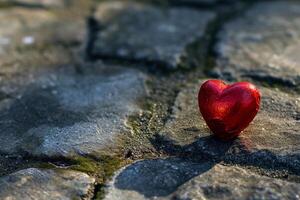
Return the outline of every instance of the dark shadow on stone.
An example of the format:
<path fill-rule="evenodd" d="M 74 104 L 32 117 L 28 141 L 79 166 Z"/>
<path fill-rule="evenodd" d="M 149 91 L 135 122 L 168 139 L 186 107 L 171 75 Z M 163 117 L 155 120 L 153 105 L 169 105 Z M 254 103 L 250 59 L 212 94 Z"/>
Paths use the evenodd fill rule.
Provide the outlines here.
<path fill-rule="evenodd" d="M 33 128 L 36 128 L 43 125 L 50 126 L 59 127 L 63 127 L 70 126 L 79 122 L 83 122 L 88 121 L 88 110 L 87 113 L 82 112 L 74 112 L 69 110 L 65 110 L 60 104 L 56 96 L 52 93 L 50 88 L 44 89 L 40 87 L 33 86 L 29 86 L 25 91 L 21 98 L 17 98 L 12 100 L 13 101 L 9 108 L 0 110 L 0 138 L 4 141 L 8 141 L 13 142 L 8 138 L 14 138 L 25 139 L 30 142 L 31 146 L 38 145 L 42 143 L 37 135 L 32 135 L 28 134 L 28 131 Z M 23 150 L 19 150 L 23 153 L 26 154 Z"/>
<path fill-rule="evenodd" d="M 198 139 L 194 142 L 190 144 L 182 146 L 177 144 L 173 141 L 163 136 L 156 134 L 150 141 L 151 143 L 157 151 L 161 152 L 170 156 L 184 157 L 188 157 L 192 159 L 199 160 L 205 159 L 212 160 L 218 162 L 222 160 L 226 153 L 234 143 L 236 141 L 231 141 L 225 142 L 218 140 L 215 137 L 211 136 L 202 137 Z"/>
<path fill-rule="evenodd" d="M 272 170 L 283 171 L 288 172 L 288 174 L 296 175 L 300 176 L 300 155 L 295 152 L 294 154 L 278 155 L 268 150 L 258 150 L 254 152 L 249 152 L 241 153 L 234 155 L 226 156 L 224 159 L 224 163 L 233 164 L 237 164 L 243 166 L 251 166 L 260 168 L 266 170 Z"/>
<path fill-rule="evenodd" d="M 20 99 L 15 99 L 14 101 L 8 110 L 1 110 L 0 121 L 4 121 L 8 120 L 10 123 L 1 124 L 0 129 L 6 129 L 6 131 L 10 129 L 18 130 L 18 132 L 25 132 L 32 128 L 37 127 L 41 125 L 46 125 L 59 127 L 63 127 L 72 125 L 77 122 L 86 121 L 84 113 L 73 112 L 68 110 L 64 110 L 58 100 L 56 96 L 51 93 L 51 89 L 46 89 L 38 88 L 34 87 L 27 90 Z"/>
<path fill-rule="evenodd" d="M 188 158 L 196 162 L 207 160 L 217 163 L 221 162 L 233 165 L 249 166 L 258 167 L 267 170 L 277 170 L 288 171 L 289 174 L 300 175 L 300 155 L 295 152 L 294 154 L 281 155 L 277 155 L 269 150 L 257 150 L 253 151 L 252 142 L 249 138 L 241 138 L 239 137 L 234 140 L 227 142 L 223 142 L 216 139 L 212 136 L 202 137 L 198 139 L 194 142 L 190 144 L 182 146 L 177 144 L 173 141 L 163 136 L 159 135 L 155 135 L 155 137 L 150 140 L 152 144 L 157 151 L 169 156 L 173 156 L 185 158 Z"/>
<path fill-rule="evenodd" d="M 263 72 L 252 72 L 250 71 L 249 73 L 245 74 L 242 75 L 242 77 L 250 78 L 256 81 L 262 82 L 268 84 L 272 86 L 276 86 L 277 85 L 286 87 L 291 88 L 295 88 L 299 85 L 291 78 L 283 77 L 279 77 L 273 76 Z"/>
<path fill-rule="evenodd" d="M 190 161 L 186 159 L 176 158 L 167 158 L 169 159 L 164 159 L 146 160 L 137 162 L 129 166 L 125 169 L 118 175 L 114 184 L 116 188 L 124 190 L 128 190 L 135 191 L 147 197 L 159 197 L 166 196 L 170 194 L 175 191 L 180 186 L 194 177 L 204 173 L 213 167 L 214 164 L 212 162 L 208 162 L 198 163 Z"/>
<path fill-rule="evenodd" d="M 117 189 L 135 191 L 147 197 L 157 197 L 167 196 L 173 192 L 179 187 L 191 179 L 204 173 L 212 168 L 216 164 L 221 161 L 228 149 L 232 146 L 233 142 L 223 142 L 218 140 L 211 136 L 203 137 L 194 142 L 194 143 L 183 146 L 177 144 L 173 141 L 163 136 L 156 134 L 150 141 L 157 151 L 170 156 L 170 158 L 164 159 L 146 160 L 137 162 L 124 169 L 116 178 L 114 185 Z M 214 152 L 214 155 L 210 153 L 208 152 Z M 207 150 L 207 154 L 203 153 Z M 211 149 L 204 149 L 208 147 Z"/>

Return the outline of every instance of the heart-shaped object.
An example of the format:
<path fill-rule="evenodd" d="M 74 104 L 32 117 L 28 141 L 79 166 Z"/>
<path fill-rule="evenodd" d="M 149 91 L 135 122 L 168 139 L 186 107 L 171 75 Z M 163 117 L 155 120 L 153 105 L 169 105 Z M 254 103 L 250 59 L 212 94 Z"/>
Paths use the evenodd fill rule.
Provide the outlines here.
<path fill-rule="evenodd" d="M 208 126 L 217 138 L 227 141 L 236 137 L 247 127 L 254 118 L 259 110 L 260 102 L 260 94 L 257 88 L 252 84 L 248 82 L 239 82 L 229 85 L 220 80 L 209 80 L 201 85 L 198 97 L 199 108 L 202 115 Z"/>

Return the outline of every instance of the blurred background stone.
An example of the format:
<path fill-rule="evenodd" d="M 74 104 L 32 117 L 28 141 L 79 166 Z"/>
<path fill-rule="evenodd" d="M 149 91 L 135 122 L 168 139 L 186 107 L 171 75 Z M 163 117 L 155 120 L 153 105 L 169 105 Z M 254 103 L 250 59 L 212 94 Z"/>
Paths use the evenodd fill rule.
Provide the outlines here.
<path fill-rule="evenodd" d="M 0 0 L 0 199 L 106 199 L 110 200 L 129 199 L 298 199 L 300 188 L 300 154 L 299 143 L 300 117 L 299 68 L 298 63 L 300 2 L 293 1 L 201 0 L 123 0 L 42 0 Z M 229 83 L 236 81 L 250 81 L 256 84 L 262 95 L 261 109 L 253 122 L 237 139 L 229 142 L 221 142 L 212 137 L 198 110 L 197 99 L 198 90 L 203 81 L 215 78 L 223 79 Z"/>
<path fill-rule="evenodd" d="M 119 1 L 113 1 L 100 4 L 95 14 L 100 31 L 96 36 L 95 43 L 91 52 L 91 57 L 118 58 L 156 64 L 170 68 L 176 68 L 183 60 L 188 59 L 186 48 L 198 39 L 204 37 L 206 26 L 215 19 L 215 14 L 210 11 L 198 11 L 194 9 L 182 8 L 171 8 L 165 9 L 137 3 L 130 3 Z"/>

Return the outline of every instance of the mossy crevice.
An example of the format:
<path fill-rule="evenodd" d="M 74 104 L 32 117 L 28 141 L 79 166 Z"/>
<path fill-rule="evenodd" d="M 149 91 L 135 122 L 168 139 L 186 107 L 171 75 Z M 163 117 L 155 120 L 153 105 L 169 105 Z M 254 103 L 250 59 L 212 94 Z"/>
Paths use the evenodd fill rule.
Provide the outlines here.
<path fill-rule="evenodd" d="M 168 73 L 162 73 L 152 74 L 153 78 L 147 83 L 150 93 L 149 97 L 145 98 L 142 107 L 142 112 L 141 114 L 129 116 L 127 124 L 131 131 L 131 136 L 127 140 L 125 146 L 129 147 L 133 155 L 134 159 L 138 158 L 153 157 L 161 156 L 161 152 L 157 152 L 149 142 L 164 126 L 166 122 L 171 116 L 174 103 L 179 91 L 188 83 L 197 81 L 200 78 L 207 78 L 207 72 L 214 66 L 214 58 L 212 55 L 212 47 L 215 43 L 217 33 L 220 29 L 222 23 L 221 18 L 224 19 L 224 15 L 228 16 L 235 16 L 231 13 L 223 13 L 218 15 L 216 19 L 211 22 L 208 26 L 203 37 L 191 44 L 186 48 L 187 56 L 179 65 L 178 70 L 175 70 Z M 231 11 L 236 14 L 238 7 L 237 10 Z"/>
<path fill-rule="evenodd" d="M 130 116 L 127 120 L 127 125 L 130 130 L 130 134 L 126 135 L 124 141 L 125 152 L 130 152 L 130 157 L 134 160 L 138 159 L 153 158 L 158 156 L 159 152 L 157 152 L 151 143 L 151 138 L 161 130 L 170 116 L 172 111 L 172 106 L 182 85 L 180 81 L 180 73 L 173 73 L 168 75 L 157 74 L 152 76 L 151 80 L 146 83 L 147 87 L 149 91 L 149 96 L 143 99 L 142 103 L 140 103 L 141 113 Z"/>
<path fill-rule="evenodd" d="M 126 160 L 120 156 L 102 155 L 98 157 L 89 157 L 91 156 L 83 157 L 78 157 L 73 161 L 77 163 L 71 167 L 71 169 L 85 172 L 89 174 L 93 174 L 96 179 L 96 183 L 95 185 L 93 193 L 92 191 L 91 199 L 103 199 L 105 195 L 105 185 L 110 179 L 113 175 L 115 171 L 128 164 L 132 161 Z"/>

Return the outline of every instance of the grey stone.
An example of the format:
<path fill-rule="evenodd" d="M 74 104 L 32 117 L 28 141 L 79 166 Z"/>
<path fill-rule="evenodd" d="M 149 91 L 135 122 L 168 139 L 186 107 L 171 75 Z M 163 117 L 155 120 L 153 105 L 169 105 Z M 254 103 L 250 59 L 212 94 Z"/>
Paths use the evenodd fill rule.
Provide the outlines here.
<path fill-rule="evenodd" d="M 74 63 L 79 56 L 74 59 L 74 49 L 78 48 L 80 43 L 83 42 L 85 25 L 83 16 L 86 11 L 84 6 L 80 5 L 80 13 L 76 12 L 79 6 L 77 2 L 65 12 L 43 9 L 29 9 L 22 7 L 17 7 L 1 8 L 0 17 L 0 72 L 1 76 L 0 83 L 0 100 L 6 100 L 10 97 L 17 97 L 19 94 L 18 90 L 23 88 L 23 86 L 34 80 L 36 75 L 51 69 L 55 69 L 60 68 L 67 64 Z"/>
<path fill-rule="evenodd" d="M 0 16 L 0 55 L 5 53 L 4 48 L 6 48 L 16 44 L 32 45 L 37 41 L 30 32 L 30 30 L 35 30 L 40 27 L 46 24 L 55 20 L 55 16 L 49 12 L 42 10 L 36 10 L 34 11 L 26 9 L 18 8 L 14 8 L 10 9 L 1 9 Z"/>
<path fill-rule="evenodd" d="M 169 199 L 180 199 L 184 200 L 191 199 L 209 199 L 213 200 L 222 199 L 227 200 L 272 199 L 284 199 L 295 200 L 300 198 L 300 184 L 272 178 L 257 175 L 250 171 L 239 167 L 216 165 L 210 170 L 194 178 L 179 188 Z"/>
<path fill-rule="evenodd" d="M 184 160 L 176 158 L 170 158 L 166 159 L 162 159 L 148 160 L 139 161 L 124 168 L 117 172 L 112 181 L 108 185 L 107 190 L 107 194 L 105 198 L 107 200 L 138 199 L 136 200 L 145 199 L 158 199 L 162 197 L 166 196 L 174 192 L 178 187 L 192 178 L 210 169 L 211 167 L 211 163 L 207 162 L 199 164 Z"/>
<path fill-rule="evenodd" d="M 225 166 L 202 161 L 198 163 L 187 161 L 177 158 L 169 158 L 167 159 L 143 160 L 130 165 L 118 171 L 115 175 L 112 180 L 107 186 L 105 200 L 138 199 L 136 200 L 153 199 L 165 200 L 170 199 L 180 199 L 184 200 L 193 199 L 284 199 L 298 199 L 300 194 L 300 184 L 259 175 L 247 169 L 235 166 Z"/>
<path fill-rule="evenodd" d="M 85 7 L 77 2 L 65 12 L 42 9 L 28 9 L 21 7 L 2 8 L 0 14 L 0 32 L 2 44 L 0 44 L 0 96 L 1 122 L 0 129 L 5 129 L 8 136 L 3 132 L 0 137 L 3 142 L 7 142 L 0 151 L 4 153 L 14 153 L 19 154 L 26 152 L 30 154 L 41 155 L 67 154 L 67 150 L 71 151 L 81 140 L 86 152 L 90 146 L 82 140 L 84 134 L 94 137 L 101 137 L 104 132 L 114 131 L 121 122 L 113 128 L 109 129 L 109 125 L 114 121 L 104 122 L 106 128 L 101 131 L 96 127 L 99 115 L 92 111 L 92 107 L 100 101 L 109 104 L 109 95 L 104 101 L 97 92 L 106 92 L 102 95 L 108 95 L 109 91 L 105 84 L 111 84 L 111 92 L 115 91 L 114 84 L 119 87 L 123 83 L 104 77 L 108 74 L 112 74 L 115 68 L 111 68 L 111 73 L 106 73 L 102 66 L 100 71 L 95 70 L 97 75 L 92 75 L 92 71 L 87 77 L 76 75 L 75 71 L 61 69 L 65 64 L 74 62 L 70 54 L 70 47 L 65 47 L 71 44 L 82 42 L 85 25 L 83 15 Z M 112 113 L 106 113 L 112 115 L 111 120 L 123 119 L 125 115 L 131 112 L 121 114 L 127 105 L 129 111 L 130 107 L 127 103 L 123 109 L 112 109 Z M 119 76 L 114 78 L 127 79 L 130 86 L 130 80 L 139 82 L 136 73 L 131 77 L 123 78 L 130 75 L 131 71 L 125 72 L 123 77 L 120 69 Z M 71 139 L 71 133 L 77 136 L 77 142 L 73 140 L 69 147 L 65 146 L 66 142 Z M 96 147 L 97 139 L 89 139 Z M 103 90 L 99 89 L 100 85 L 104 86 Z M 73 101 L 75 97 L 74 104 L 66 102 Z M 62 135 L 60 139 L 54 135 Z M 98 112 L 105 113 L 104 109 Z M 65 94 L 71 95 L 69 99 Z M 79 99 L 86 102 L 75 101 Z M 80 8 L 80 13 L 75 11 Z M 68 130 L 69 135 L 63 130 Z M 107 134 L 108 138 L 113 134 Z M 57 148 L 56 152 L 53 148 Z"/>
<path fill-rule="evenodd" d="M 200 39 L 204 36 L 207 25 L 214 20 L 215 14 L 209 11 L 201 11 L 185 8 L 172 8 L 164 9 L 141 4 L 118 1 L 111 1 L 99 4 L 95 17 L 99 24 L 99 31 L 94 42 L 91 52 L 91 56 L 96 57 L 114 57 L 145 62 L 153 62 L 171 68 L 176 68 L 183 60 L 188 59 L 186 54 L 188 45 Z"/>
<path fill-rule="evenodd" d="M 216 73 L 221 77 L 232 80 L 250 78 L 257 80 L 266 82 L 275 85 L 281 85 L 285 87 L 297 87 L 299 90 L 300 80 L 300 70 L 298 53 L 300 49 L 299 47 L 300 37 L 300 4 L 295 1 L 278 1 L 274 2 L 267 2 L 255 4 L 250 10 L 240 17 L 233 20 L 225 25 L 223 31 L 220 32 L 218 36 L 219 41 L 215 49 L 218 55 Z"/>
<path fill-rule="evenodd" d="M 1 102 L 0 131 L 1 129 L 0 139 L 2 142 L 0 149 L 1 152 L 10 153 L 28 153 L 32 155 L 63 156 L 73 155 L 75 153 L 85 154 L 95 152 L 118 143 L 117 135 L 128 131 L 125 124 L 128 115 L 139 112 L 139 107 L 137 103 L 139 99 L 146 95 L 144 84 L 145 76 L 141 73 L 135 70 L 110 65 L 108 66 L 99 64 L 94 68 L 90 67 L 91 71 L 86 71 L 84 75 L 77 74 L 74 70 L 68 69 L 63 69 L 55 71 L 49 71 L 45 73 L 36 75 L 32 82 L 24 86 L 23 91 L 18 97 L 5 102 Z"/>
<path fill-rule="evenodd" d="M 28 9 L 20 7 L 14 7 L 5 9 L 1 9 L 0 16 L 0 56 L 8 53 L 12 56 L 20 51 L 20 48 L 27 48 L 27 52 L 31 50 L 29 47 L 34 47 L 35 50 L 46 51 L 41 47 L 47 46 L 49 50 L 54 44 L 58 47 L 71 43 L 78 43 L 84 41 L 85 31 L 85 22 L 83 17 L 79 14 L 70 12 L 76 10 L 78 5 L 74 5 L 74 7 L 70 7 L 70 11 L 69 15 L 65 15 L 58 11 L 41 9 Z M 26 54 L 26 50 L 21 53 Z M 82 9 L 82 13 L 86 12 Z M 68 26 L 64 25 L 68 23 Z M 16 49 L 18 47 L 18 52 Z"/>
<path fill-rule="evenodd" d="M 28 168 L 0 178 L 0 198 L 3 199 L 18 200 L 37 199 L 44 200 L 53 199 L 57 200 L 80 199 L 87 196 L 89 192 L 93 187 L 95 180 L 94 178 L 90 177 L 86 174 L 80 172 L 64 170 L 61 169 L 57 170 L 45 170 L 34 168 Z"/>
<path fill-rule="evenodd" d="M 2 8 L 0 14 L 0 71 L 1 75 L 0 84 L 0 99 L 6 96 L 16 96 L 16 90 L 27 82 L 33 79 L 35 73 L 51 68 L 58 68 L 66 64 L 74 63 L 74 58 L 71 59 L 71 49 L 78 48 L 75 44 L 80 44 L 83 40 L 85 31 L 84 30 L 85 25 L 82 16 L 76 12 L 76 14 L 72 13 L 77 9 L 75 5 L 70 10 L 71 13 L 64 12 L 64 13 L 56 11 L 43 9 L 29 9 L 17 7 L 7 8 Z M 85 13 L 85 9 L 82 5 L 80 8 L 81 13 Z M 64 26 L 67 22 L 68 26 Z"/>
<path fill-rule="evenodd" d="M 238 163 L 247 163 L 253 165 L 260 165 L 272 167 L 283 167 L 298 174 L 300 167 L 300 134 L 299 136 L 300 126 L 298 117 L 300 112 L 300 101 L 299 96 L 286 93 L 276 90 L 269 89 L 264 87 L 259 87 L 262 95 L 261 109 L 256 117 L 249 127 L 243 131 L 241 135 L 236 140 L 229 142 L 222 142 L 217 140 L 210 136 L 210 132 L 201 116 L 198 107 L 197 94 L 203 80 L 198 83 L 190 84 L 179 93 L 174 106 L 172 115 L 156 139 L 153 143 L 157 149 L 165 151 L 171 155 L 186 153 L 195 157 L 205 157 L 237 162 Z"/>

